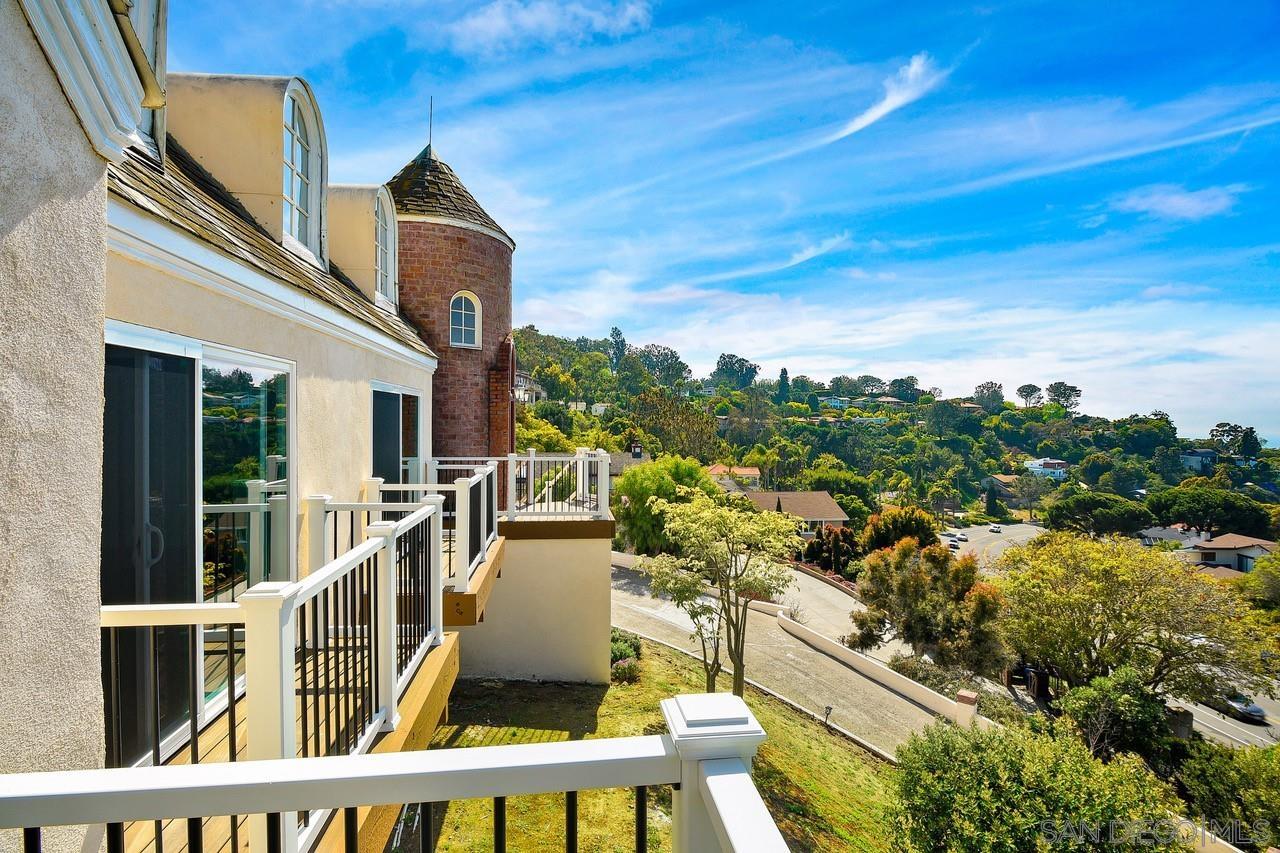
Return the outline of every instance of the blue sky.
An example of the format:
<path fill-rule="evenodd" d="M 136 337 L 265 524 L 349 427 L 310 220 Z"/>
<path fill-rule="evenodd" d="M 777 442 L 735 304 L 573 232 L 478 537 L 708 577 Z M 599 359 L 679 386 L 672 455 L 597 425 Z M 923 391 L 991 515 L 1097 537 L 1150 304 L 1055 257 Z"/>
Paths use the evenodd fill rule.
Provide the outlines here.
<path fill-rule="evenodd" d="M 237 73 L 298 74 L 315 86 L 325 121 L 333 181 L 383 182 L 425 144 L 428 95 L 434 95 L 436 149 L 515 239 L 515 322 L 562 334 L 602 336 L 618 324 L 633 343 L 668 343 L 704 375 L 722 350 L 762 363 L 765 373 L 913 375 L 954 395 L 994 378 L 1007 388 L 1065 379 L 1084 388 L 1083 409 L 1112 417 L 1163 408 L 1186 435 L 1202 435 L 1220 419 L 1249 424 L 1280 444 L 1280 12 L 1275 2 L 1149 2 L 824 3 L 494 0 L 490 2 L 174 2 L 170 24 L 170 68 Z"/>

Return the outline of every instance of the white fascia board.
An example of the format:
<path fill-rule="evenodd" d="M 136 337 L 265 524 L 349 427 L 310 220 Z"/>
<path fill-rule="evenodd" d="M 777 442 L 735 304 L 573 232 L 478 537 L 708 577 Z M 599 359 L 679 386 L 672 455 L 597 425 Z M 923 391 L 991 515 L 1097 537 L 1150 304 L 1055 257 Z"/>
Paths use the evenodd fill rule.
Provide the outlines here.
<path fill-rule="evenodd" d="M 107 160 L 120 163 L 127 147 L 142 142 L 139 130 L 144 92 L 108 4 L 102 0 L 19 0 L 29 23 L 94 149 Z"/>
<path fill-rule="evenodd" d="M 342 341 L 430 372 L 436 369 L 437 359 L 412 349 L 339 309 L 255 270 L 219 252 L 206 244 L 114 197 L 108 197 L 108 247 L 110 251 L 287 320 L 316 330 Z"/>

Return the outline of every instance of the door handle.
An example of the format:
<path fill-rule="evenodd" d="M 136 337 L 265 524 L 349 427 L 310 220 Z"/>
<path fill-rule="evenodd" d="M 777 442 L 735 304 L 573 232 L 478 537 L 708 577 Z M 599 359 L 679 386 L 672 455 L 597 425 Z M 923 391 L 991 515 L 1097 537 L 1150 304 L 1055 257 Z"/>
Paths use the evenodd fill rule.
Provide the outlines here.
<path fill-rule="evenodd" d="M 154 566 L 160 561 L 164 554 L 165 542 L 163 531 L 154 525 L 147 522 L 147 531 L 151 547 L 149 557 L 148 567 Z"/>

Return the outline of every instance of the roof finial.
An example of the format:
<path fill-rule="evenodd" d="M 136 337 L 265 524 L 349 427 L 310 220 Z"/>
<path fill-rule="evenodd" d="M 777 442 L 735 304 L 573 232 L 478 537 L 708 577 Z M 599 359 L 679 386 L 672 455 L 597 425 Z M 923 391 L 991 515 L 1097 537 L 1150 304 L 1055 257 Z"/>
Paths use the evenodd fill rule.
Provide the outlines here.
<path fill-rule="evenodd" d="M 429 128 L 428 149 L 430 149 L 433 139 L 433 130 L 434 98 L 433 95 L 429 97 Z"/>

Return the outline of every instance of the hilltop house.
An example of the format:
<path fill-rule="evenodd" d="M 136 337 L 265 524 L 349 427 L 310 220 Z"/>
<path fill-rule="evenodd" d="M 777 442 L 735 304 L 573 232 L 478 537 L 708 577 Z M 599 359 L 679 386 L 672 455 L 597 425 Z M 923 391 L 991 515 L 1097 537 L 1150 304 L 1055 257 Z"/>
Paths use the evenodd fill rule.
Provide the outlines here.
<path fill-rule="evenodd" d="M 779 492 L 775 491 L 747 491 L 744 496 L 762 511 L 788 513 L 799 517 L 802 521 L 800 533 L 803 538 L 810 539 L 825 526 L 843 527 L 849 518 L 830 494 L 824 491 Z"/>
<path fill-rule="evenodd" d="M 1191 561 L 1202 567 L 1218 566 L 1244 573 L 1251 571 L 1257 559 L 1268 554 L 1275 552 L 1278 544 L 1274 541 L 1231 533 L 1221 535 L 1190 545 L 1187 554 Z"/>
<path fill-rule="evenodd" d="M 984 478 L 979 482 L 983 491 L 994 489 L 998 498 L 1010 505 L 1016 499 L 1013 487 L 1018 475 L 1006 474 L 995 474 Z"/>
<path fill-rule="evenodd" d="M 493 796 L 499 824 L 506 794 L 681 782 L 672 822 L 678 850 L 717 849 L 714 827 L 742 820 L 770 829 L 769 850 L 782 844 L 746 774 L 762 732 L 743 704 L 717 697 L 679 697 L 664 704 L 666 735 L 488 753 L 483 764 L 421 750 L 443 717 L 458 675 L 607 683 L 609 676 L 609 463 L 601 450 L 554 456 L 512 454 L 511 240 L 429 146 L 386 185 L 332 186 L 322 109 L 303 78 L 166 73 L 164 0 L 20 0 L 0 6 L 0 87 L 7 93 L 0 156 L 8 166 L 0 207 L 0 273 L 8 322 L 0 343 L 4 501 L 0 505 L 0 580 L 8 606 L 0 639 L 0 773 L 48 772 L 0 779 L 0 829 L 10 850 L 19 826 L 28 851 L 129 850 L 238 850 L 385 849 L 405 799 Z M 727 760 L 735 810 L 700 783 L 710 759 Z"/>
<path fill-rule="evenodd" d="M 1179 452 L 1179 459 L 1184 468 L 1198 474 L 1212 474 L 1218 460 L 1218 454 L 1215 450 L 1203 448 L 1195 448 Z"/>
<path fill-rule="evenodd" d="M 758 489 L 760 485 L 761 473 L 757 466 L 728 466 L 721 463 L 715 463 L 708 467 L 708 474 L 715 480 L 722 483 L 726 480 L 736 485 L 739 481 L 744 485 L 753 489 Z"/>
<path fill-rule="evenodd" d="M 1066 479 L 1070 464 L 1064 460 L 1049 458 L 1038 459 L 1025 461 L 1024 466 L 1030 474 L 1041 477 L 1046 477 L 1058 481 L 1062 481 Z"/>

